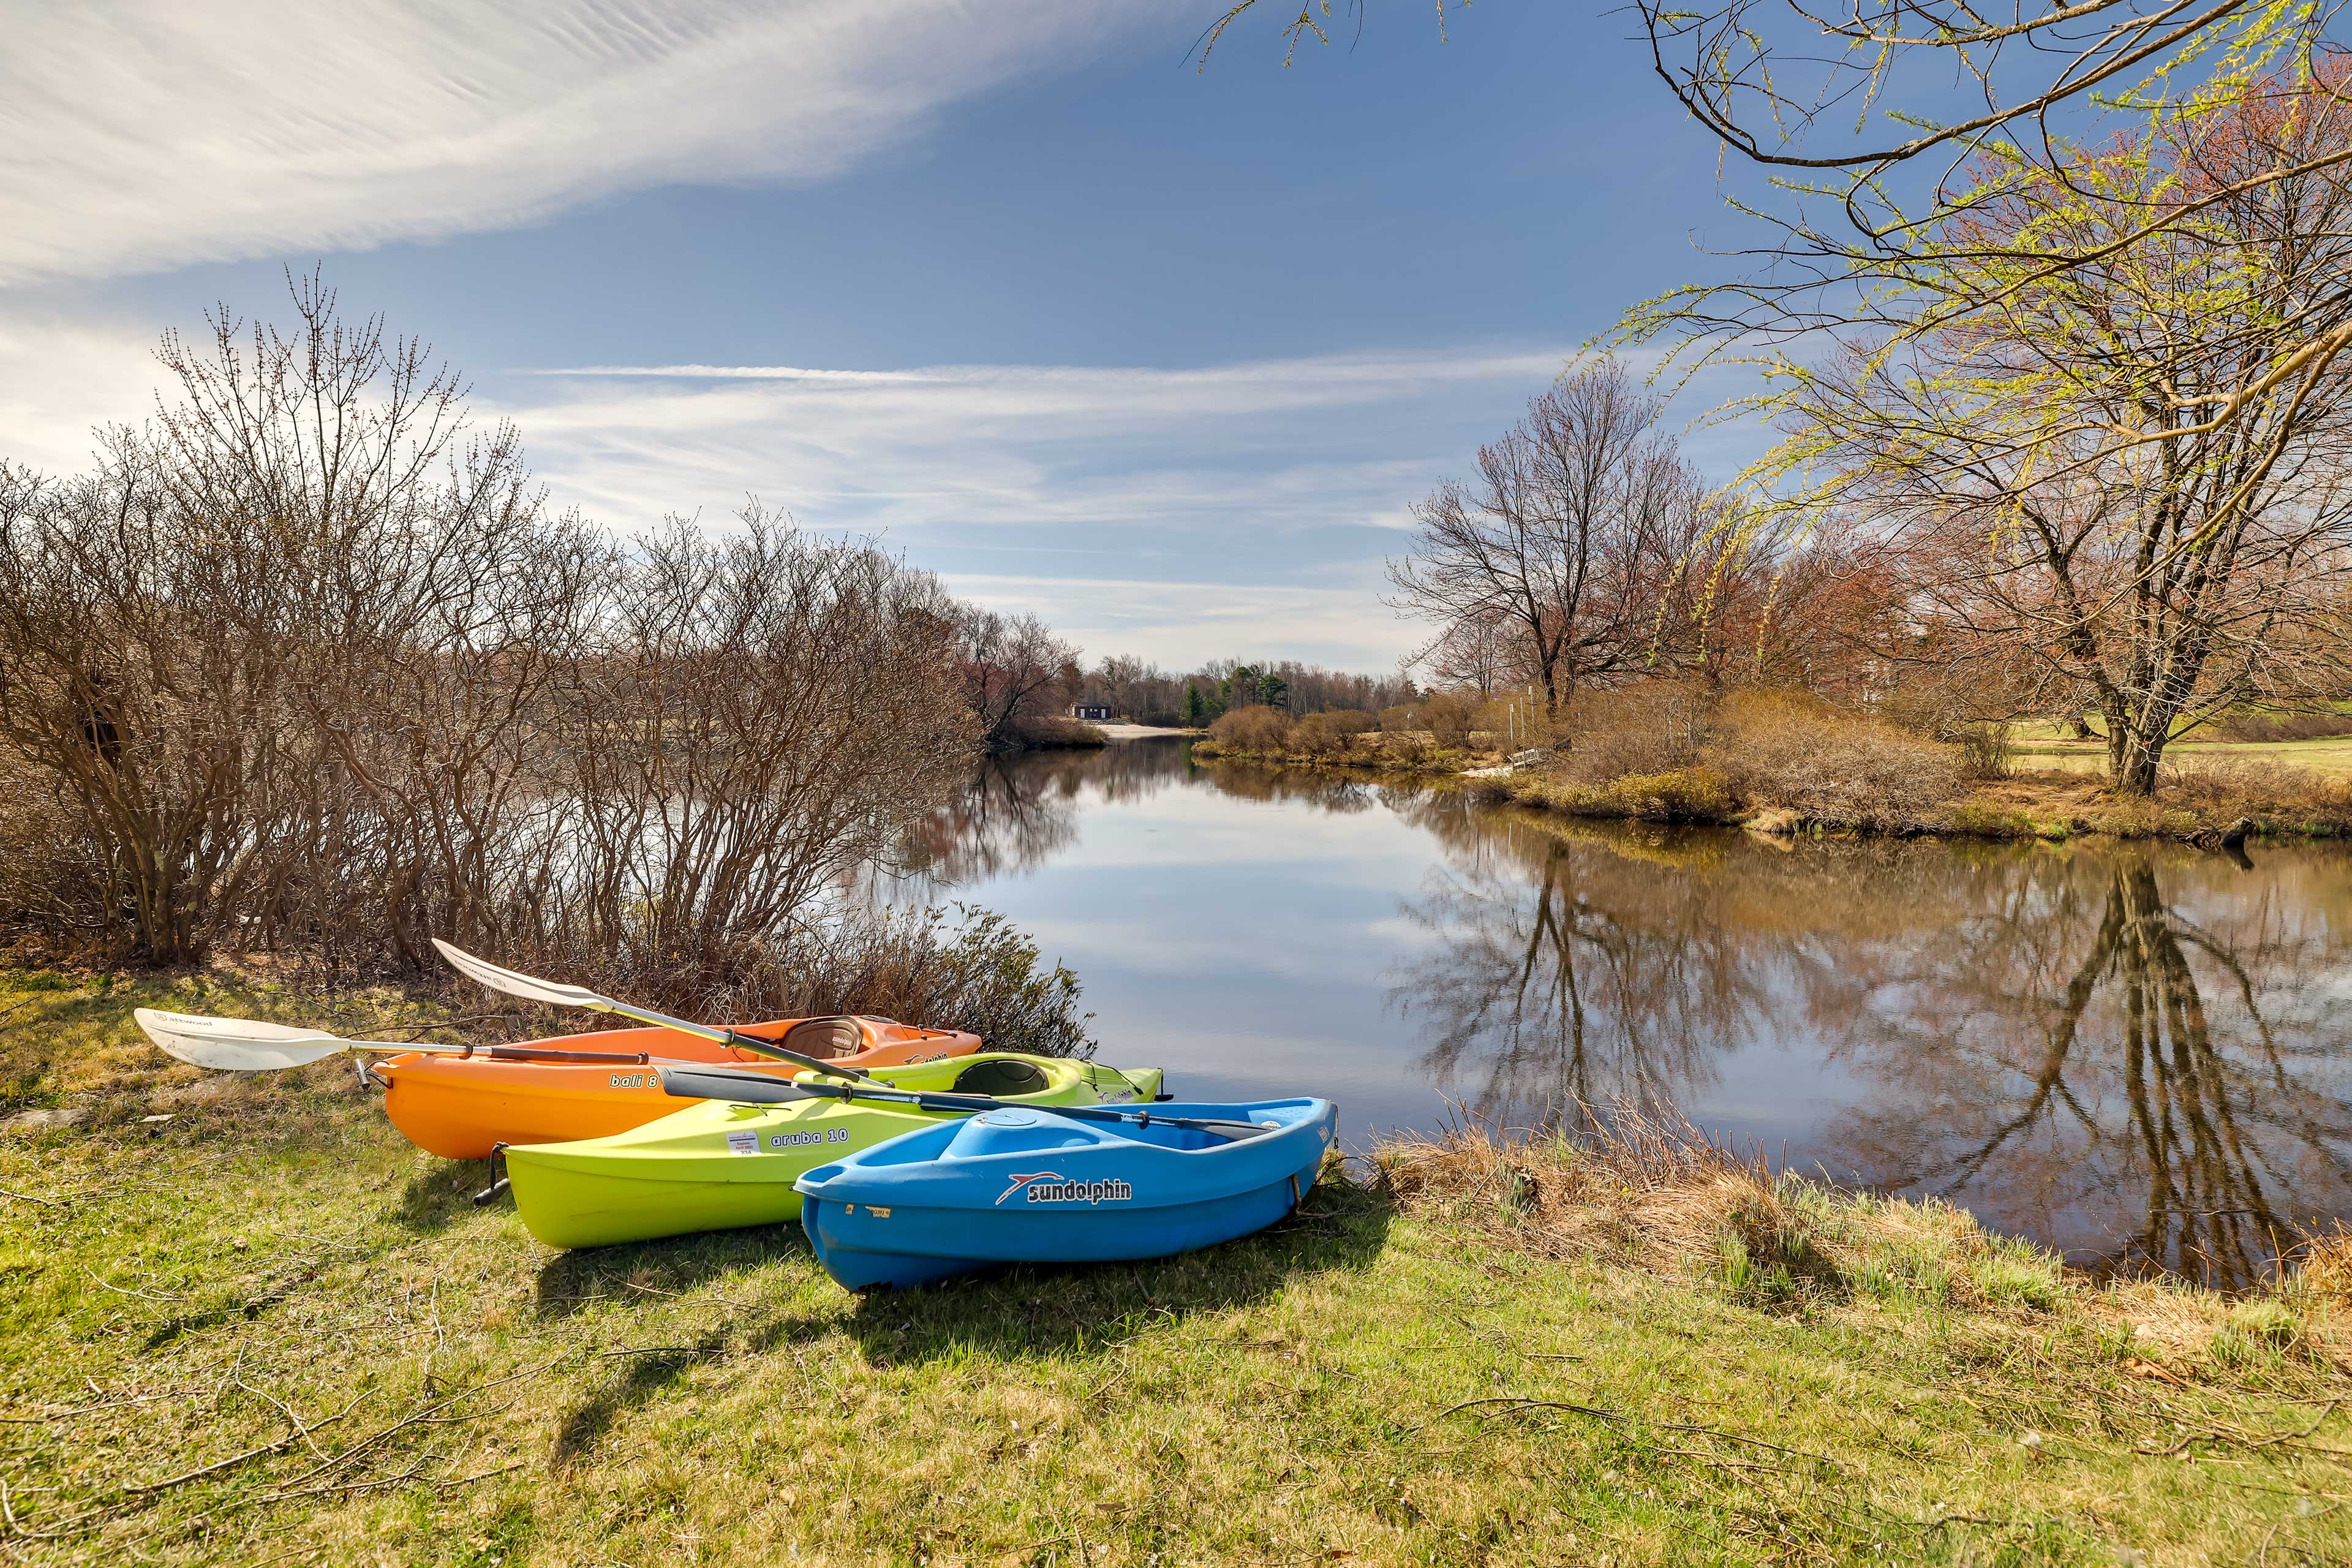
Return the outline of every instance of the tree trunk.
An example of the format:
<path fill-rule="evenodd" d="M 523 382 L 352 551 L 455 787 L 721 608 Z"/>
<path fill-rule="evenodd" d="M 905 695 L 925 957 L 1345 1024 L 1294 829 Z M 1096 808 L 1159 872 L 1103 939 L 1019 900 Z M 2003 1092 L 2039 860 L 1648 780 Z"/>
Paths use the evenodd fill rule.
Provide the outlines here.
<path fill-rule="evenodd" d="M 2168 710 L 2159 713 L 2145 711 L 2130 715 L 2110 712 L 2107 717 L 2111 782 L 2115 788 L 2125 795 L 2146 796 L 2156 792 L 2158 767 L 2169 737 L 2172 715 Z"/>

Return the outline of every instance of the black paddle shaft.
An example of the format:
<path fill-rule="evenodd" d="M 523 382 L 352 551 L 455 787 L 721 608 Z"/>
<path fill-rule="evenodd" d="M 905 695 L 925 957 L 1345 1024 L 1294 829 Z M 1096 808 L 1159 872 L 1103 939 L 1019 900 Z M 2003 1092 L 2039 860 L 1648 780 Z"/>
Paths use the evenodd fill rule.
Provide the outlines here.
<path fill-rule="evenodd" d="M 870 1076 L 862 1069 L 832 1064 L 797 1053 L 773 1042 L 742 1034 L 730 1027 L 723 1030 L 729 1045 L 787 1062 L 835 1078 L 870 1080 Z"/>
<path fill-rule="evenodd" d="M 1200 1131 L 1234 1142 L 1265 1135 L 1272 1127 L 1241 1121 L 1157 1116 L 1147 1110 L 1129 1112 L 1083 1105 L 1043 1106 L 986 1096 L 846 1084 L 813 1084 L 720 1067 L 664 1067 L 657 1068 L 665 1093 L 675 1097 L 769 1104 L 823 1099 L 902 1103 L 921 1109 L 955 1113 L 974 1113 L 1001 1109 L 1035 1110 L 1079 1120 L 1146 1126 L 1153 1122 Z"/>

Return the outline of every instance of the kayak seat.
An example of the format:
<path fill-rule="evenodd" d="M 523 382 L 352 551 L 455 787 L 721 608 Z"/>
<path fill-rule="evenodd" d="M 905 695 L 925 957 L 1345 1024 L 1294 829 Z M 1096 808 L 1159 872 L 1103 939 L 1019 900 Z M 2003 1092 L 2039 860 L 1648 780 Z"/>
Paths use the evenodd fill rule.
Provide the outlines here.
<path fill-rule="evenodd" d="M 864 1036 L 856 1020 L 846 1016 L 805 1019 L 786 1032 L 780 1045 L 801 1055 L 819 1059 L 831 1059 L 852 1055 L 864 1048 Z"/>
<path fill-rule="evenodd" d="M 953 1083 L 954 1091 L 999 1097 L 1042 1092 L 1050 1085 L 1046 1073 L 1034 1063 L 1013 1059 L 996 1059 L 973 1064 L 959 1073 Z"/>

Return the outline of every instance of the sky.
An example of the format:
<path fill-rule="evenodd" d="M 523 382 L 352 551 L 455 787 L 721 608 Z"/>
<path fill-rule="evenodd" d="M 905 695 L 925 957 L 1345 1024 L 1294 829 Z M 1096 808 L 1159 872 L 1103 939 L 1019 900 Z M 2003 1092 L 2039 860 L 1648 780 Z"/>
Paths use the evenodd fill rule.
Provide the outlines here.
<path fill-rule="evenodd" d="M 1043 616 L 1095 658 L 1129 652 L 1177 668 L 1227 656 L 1389 670 L 1423 635 L 1381 603 L 1384 561 L 1407 547 L 1412 501 L 1454 475 L 1633 300 L 1722 269 L 1703 247 L 1727 226 L 1713 142 L 1679 113 L 1619 9 L 1509 0 L 1433 5 L 1372 0 L 1286 66 L 1275 13 L 1243 17 L 1202 68 L 1193 47 L 1223 0 L 520 0 L 500 6 L 387 0 L 336 5 L 0 2 L 0 457 L 57 473 L 84 466 L 93 426 L 152 409 L 157 334 L 201 328 L 206 309 L 284 321 L 287 271 L 320 267 L 348 311 L 376 312 L 467 374 L 478 419 L 513 418 L 553 500 L 627 533 L 677 511 L 719 530 L 750 495 L 824 531 L 873 535 L 974 600 Z M 1695 428 L 1693 455 L 1727 479 L 1753 437 Z"/>

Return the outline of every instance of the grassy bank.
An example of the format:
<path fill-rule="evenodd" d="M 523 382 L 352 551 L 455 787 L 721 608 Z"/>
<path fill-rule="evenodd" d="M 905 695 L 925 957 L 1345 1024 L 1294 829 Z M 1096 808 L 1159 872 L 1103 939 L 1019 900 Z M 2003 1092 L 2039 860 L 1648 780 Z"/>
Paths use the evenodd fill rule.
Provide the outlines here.
<path fill-rule="evenodd" d="M 1779 712 L 1725 724 L 1698 740 L 1628 725 L 1587 732 L 1531 765 L 1513 767 L 1487 736 L 1447 748 L 1424 736 L 1369 733 L 1313 750 L 1199 742 L 1193 755 L 1204 759 L 1458 779 L 1493 797 L 1580 817 L 1743 826 L 1774 833 L 1821 831 L 2054 839 L 2087 835 L 2210 841 L 2241 824 L 2256 837 L 2352 837 L 2352 739 L 2182 744 L 2153 796 L 2129 796 L 2107 787 L 2100 743 L 2038 739 L 1987 767 L 1959 746 L 1830 715 Z"/>
<path fill-rule="evenodd" d="M 1941 1207 L 1870 1202 L 1773 1180 L 1686 1139 L 1653 1133 L 1504 1152 L 1484 1140 L 1389 1148 L 1360 1180 L 1327 1182 L 1296 1217 L 1247 1242 L 1145 1266 L 1012 1272 L 915 1294 L 852 1297 L 831 1286 L 791 1227 L 562 1255 L 534 1246 L 508 1208 L 469 1205 L 487 1172 L 431 1160 L 402 1143 L 341 1067 L 248 1080 L 198 1077 L 135 1044 L 127 1012 L 141 1002 L 263 1013 L 289 1000 L 236 981 L 75 979 L 16 973 L 0 989 L 12 1109 L 0 1168 L 10 1212 L 0 1379 L 0 1553 L 16 1562 L 631 1563 L 1829 1563 L 1866 1554 L 1938 1563 L 2297 1562 L 2352 1552 L 2352 1422 L 2332 1253 L 2291 1289 L 2238 1304 L 2176 1287 L 2094 1288 Z"/>

